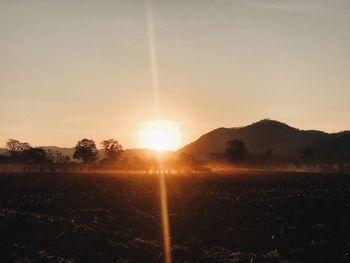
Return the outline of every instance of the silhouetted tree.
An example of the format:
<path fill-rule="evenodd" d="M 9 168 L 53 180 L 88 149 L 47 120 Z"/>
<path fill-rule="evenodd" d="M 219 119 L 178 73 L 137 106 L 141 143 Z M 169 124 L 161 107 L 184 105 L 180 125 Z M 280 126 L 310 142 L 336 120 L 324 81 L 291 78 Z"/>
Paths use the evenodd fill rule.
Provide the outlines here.
<path fill-rule="evenodd" d="M 28 150 L 32 148 L 29 143 L 25 142 L 21 142 L 17 140 L 13 139 L 9 139 L 6 144 L 7 147 L 11 154 L 12 155 L 17 155 L 15 154 L 20 153 L 26 150 Z"/>
<path fill-rule="evenodd" d="M 90 163 L 94 162 L 97 158 L 98 150 L 97 150 L 95 142 L 92 140 L 87 139 L 85 138 L 78 142 L 75 148 L 75 151 L 73 155 L 73 159 L 77 159 L 83 161 L 83 163 Z"/>
<path fill-rule="evenodd" d="M 243 141 L 237 140 L 227 141 L 228 147 L 225 151 L 225 154 L 229 161 L 233 163 L 242 163 L 245 159 L 247 155 L 247 149 Z"/>
<path fill-rule="evenodd" d="M 107 160 L 111 162 L 117 162 L 120 157 L 122 152 L 123 152 L 123 148 L 121 144 L 119 144 L 117 140 L 111 139 L 107 140 L 105 140 L 100 143 L 103 149 Z"/>
<path fill-rule="evenodd" d="M 26 150 L 23 152 L 24 158 L 23 158 L 26 162 L 31 163 L 42 163 L 47 161 L 46 157 L 46 153 L 44 149 L 40 148 L 31 148 L 27 150 Z"/>

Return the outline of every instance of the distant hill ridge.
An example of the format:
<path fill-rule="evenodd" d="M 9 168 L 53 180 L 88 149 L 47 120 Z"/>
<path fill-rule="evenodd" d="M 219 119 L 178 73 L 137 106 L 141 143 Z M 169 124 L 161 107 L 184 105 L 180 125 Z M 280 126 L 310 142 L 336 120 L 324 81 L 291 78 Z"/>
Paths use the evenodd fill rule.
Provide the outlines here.
<path fill-rule="evenodd" d="M 243 141 L 246 145 L 249 152 L 259 154 L 263 153 L 269 150 L 276 154 L 292 157 L 298 156 L 306 147 L 314 149 L 316 151 L 330 151 L 335 154 L 346 154 L 350 153 L 350 131 L 345 131 L 333 134 L 315 130 L 300 130 L 278 121 L 274 120 L 265 119 L 247 126 L 239 128 L 218 128 L 202 136 L 197 140 L 189 144 L 178 150 L 178 153 L 191 153 L 202 159 L 208 159 L 212 153 L 223 153 L 227 147 L 227 142 L 234 139 Z"/>

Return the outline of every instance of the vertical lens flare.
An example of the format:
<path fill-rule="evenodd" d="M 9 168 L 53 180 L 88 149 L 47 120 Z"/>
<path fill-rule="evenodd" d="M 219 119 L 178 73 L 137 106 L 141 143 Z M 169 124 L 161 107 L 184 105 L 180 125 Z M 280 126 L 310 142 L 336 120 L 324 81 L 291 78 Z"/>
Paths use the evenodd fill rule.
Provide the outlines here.
<path fill-rule="evenodd" d="M 158 65 L 156 50 L 156 46 L 154 30 L 154 21 L 152 5 L 152 0 L 146 0 L 147 24 L 147 33 L 149 49 L 150 65 L 151 77 L 153 96 L 155 111 L 156 115 L 159 115 L 159 107 L 160 109 L 159 100 Z M 162 227 L 163 237 L 164 257 L 165 263 L 171 263 L 171 248 L 170 233 L 168 213 L 167 198 L 167 194 L 164 173 L 162 169 L 159 175 L 160 198 L 161 206 Z M 159 165 L 161 168 L 161 159 Z"/>
<path fill-rule="evenodd" d="M 159 108 L 159 98 L 158 77 L 158 64 L 156 50 L 156 46 L 154 30 L 154 21 L 152 4 L 151 0 L 146 0 L 147 23 L 147 33 L 149 49 L 150 68 L 151 74 L 151 79 L 153 95 L 154 105 L 156 113 L 158 114 Z"/>
<path fill-rule="evenodd" d="M 161 208 L 162 218 L 162 223 L 163 241 L 164 253 L 165 263 L 171 263 L 171 247 L 170 232 L 169 221 L 168 212 L 167 195 L 165 179 L 165 176 L 163 171 L 161 171 L 159 175 L 160 193 Z"/>

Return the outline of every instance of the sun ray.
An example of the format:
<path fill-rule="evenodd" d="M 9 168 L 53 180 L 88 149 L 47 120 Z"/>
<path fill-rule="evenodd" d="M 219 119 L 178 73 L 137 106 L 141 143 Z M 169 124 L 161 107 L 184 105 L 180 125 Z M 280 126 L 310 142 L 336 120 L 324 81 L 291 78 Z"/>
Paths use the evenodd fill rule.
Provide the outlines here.
<path fill-rule="evenodd" d="M 159 177 L 160 193 L 161 211 L 162 223 L 163 243 L 164 253 L 165 263 L 171 263 L 171 241 L 169 221 L 168 206 L 167 194 L 165 178 L 164 171 L 160 171 Z"/>
<path fill-rule="evenodd" d="M 159 87 L 158 81 L 159 83 L 158 70 L 157 49 L 156 45 L 154 27 L 155 29 L 154 23 L 154 19 L 152 1 L 150 0 L 146 0 L 147 25 L 147 34 L 148 42 L 149 54 L 150 64 L 151 82 L 153 94 L 153 101 L 156 113 L 158 115 L 160 106 L 159 101 L 159 90 L 158 85 Z"/>
<path fill-rule="evenodd" d="M 146 0 L 147 24 L 147 32 L 149 48 L 151 79 L 155 112 L 155 113 L 158 118 L 160 109 L 159 98 L 159 89 L 158 64 L 156 52 L 156 45 L 154 29 L 154 21 L 152 4 L 152 0 Z M 159 123 L 153 123 L 153 127 L 146 128 L 141 135 L 141 144 L 145 145 L 148 148 L 159 150 L 168 150 L 174 147 L 176 139 L 171 129 L 166 127 L 158 122 Z M 161 208 L 163 241 L 164 257 L 165 263 L 171 263 L 171 250 L 170 233 L 168 213 L 166 185 L 162 168 L 159 177 L 160 196 Z M 161 168 L 161 159 L 159 165 Z"/>

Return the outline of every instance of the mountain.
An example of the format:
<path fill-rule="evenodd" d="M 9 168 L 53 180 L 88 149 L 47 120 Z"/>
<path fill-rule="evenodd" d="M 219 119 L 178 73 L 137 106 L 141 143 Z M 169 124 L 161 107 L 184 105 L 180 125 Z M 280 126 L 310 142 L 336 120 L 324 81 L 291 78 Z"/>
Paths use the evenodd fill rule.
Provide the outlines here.
<path fill-rule="evenodd" d="M 214 153 L 223 153 L 227 147 L 227 142 L 231 140 L 240 140 L 244 142 L 249 152 L 256 154 L 261 154 L 269 150 L 274 154 L 289 157 L 293 157 L 300 156 L 304 148 L 310 148 L 316 151 L 331 152 L 337 154 L 346 154 L 350 153 L 350 131 L 346 131 L 338 133 L 331 134 L 320 131 L 312 130 L 300 130 L 283 123 L 273 120 L 266 119 L 241 128 L 218 128 L 202 136 L 197 140 L 178 150 L 177 154 L 186 153 L 191 153 L 201 159 L 206 160 Z"/>

